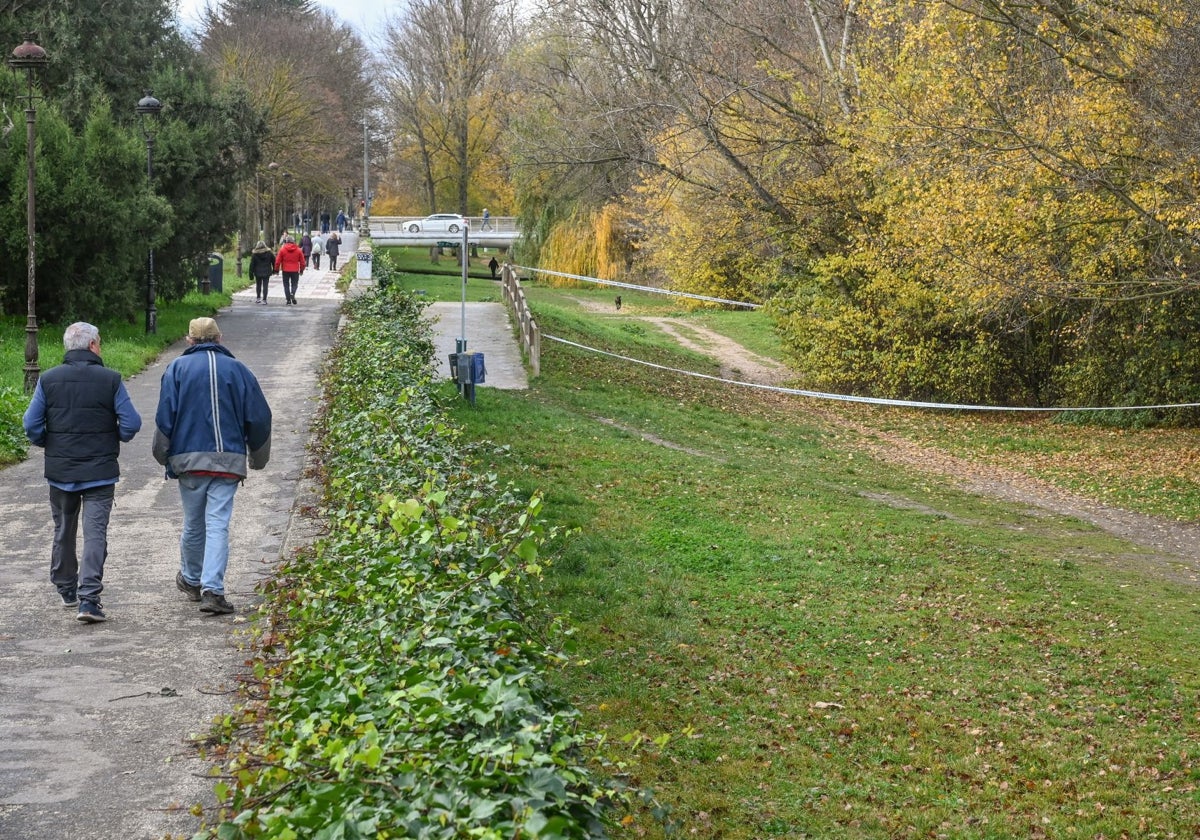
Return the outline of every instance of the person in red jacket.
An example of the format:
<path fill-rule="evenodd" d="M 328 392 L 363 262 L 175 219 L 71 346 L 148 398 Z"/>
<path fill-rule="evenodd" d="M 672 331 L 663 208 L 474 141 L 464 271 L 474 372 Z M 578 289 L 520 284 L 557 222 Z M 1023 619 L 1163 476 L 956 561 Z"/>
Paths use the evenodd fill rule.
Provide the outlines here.
<path fill-rule="evenodd" d="M 282 275 L 286 304 L 296 305 L 296 292 L 298 284 L 299 274 L 305 269 L 306 263 L 304 254 L 300 248 L 295 242 L 293 236 L 285 236 L 274 263 L 275 267 Z"/>

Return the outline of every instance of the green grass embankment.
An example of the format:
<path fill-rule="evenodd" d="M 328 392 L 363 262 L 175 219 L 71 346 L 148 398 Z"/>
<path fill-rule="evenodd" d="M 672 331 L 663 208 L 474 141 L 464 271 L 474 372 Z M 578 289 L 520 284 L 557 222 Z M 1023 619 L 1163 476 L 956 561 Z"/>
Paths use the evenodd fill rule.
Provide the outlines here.
<path fill-rule="evenodd" d="M 540 376 L 526 393 L 479 389 L 475 409 L 459 401 L 454 414 L 472 436 L 505 446 L 490 466 L 527 492 L 543 494 L 549 521 L 573 532 L 554 543 L 549 609 L 570 615 L 582 663 L 557 674 L 556 683 L 629 764 L 631 778 L 671 804 L 684 836 L 706 838 L 820 837 L 1182 837 L 1200 832 L 1200 676 L 1195 659 L 1200 590 L 1157 575 L 1152 553 L 1078 521 L 955 490 L 944 477 L 867 458 L 851 432 L 800 400 L 683 377 L 546 342 Z M 1145 508 L 1194 518 L 1199 497 L 1194 473 L 1166 481 L 1149 466 L 1196 439 L 1190 432 L 1118 433 L 1039 422 L 850 409 L 853 417 L 1083 489 L 1105 485 L 1108 498 L 1140 498 Z M 622 316 L 580 300 L 610 301 L 610 293 L 534 287 L 526 289 L 543 331 L 613 352 L 712 374 L 716 363 L 673 347 L 658 331 L 634 319 L 629 296 Z M 629 836 L 662 836 L 662 824 L 643 813 Z"/>

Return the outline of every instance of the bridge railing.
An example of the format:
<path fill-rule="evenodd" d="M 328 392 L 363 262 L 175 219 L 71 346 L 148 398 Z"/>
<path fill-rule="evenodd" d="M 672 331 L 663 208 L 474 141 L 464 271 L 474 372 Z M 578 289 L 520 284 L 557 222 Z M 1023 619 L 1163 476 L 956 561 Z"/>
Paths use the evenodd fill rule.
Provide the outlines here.
<path fill-rule="evenodd" d="M 532 374 L 536 376 L 540 374 L 540 331 L 529 307 L 516 272 L 511 264 L 505 263 L 501 268 L 501 277 L 504 299 L 519 327 L 521 347 L 528 359 Z"/>
<path fill-rule="evenodd" d="M 470 234 L 488 233 L 515 234 L 519 232 L 516 217 L 490 217 L 485 228 L 482 217 L 465 217 L 468 223 Z M 425 217 L 403 216 L 370 216 L 371 231 L 376 231 L 399 234 L 405 231 L 405 225 L 410 222 L 420 222 Z"/>

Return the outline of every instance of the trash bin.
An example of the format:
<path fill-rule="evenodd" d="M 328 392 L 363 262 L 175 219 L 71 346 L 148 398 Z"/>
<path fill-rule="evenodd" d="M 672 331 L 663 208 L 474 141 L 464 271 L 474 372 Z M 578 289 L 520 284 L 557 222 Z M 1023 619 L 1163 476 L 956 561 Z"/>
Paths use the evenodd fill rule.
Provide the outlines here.
<path fill-rule="evenodd" d="M 223 292 L 223 258 L 221 254 L 215 253 L 209 253 L 208 262 L 207 282 L 210 289 L 217 292 Z"/>
<path fill-rule="evenodd" d="M 370 280 L 372 277 L 372 253 L 369 251 L 359 251 L 356 253 L 357 267 L 357 272 L 356 277 L 360 280 Z"/>
<path fill-rule="evenodd" d="M 469 353 L 470 358 L 471 376 L 471 380 L 472 384 L 482 384 L 485 382 L 486 372 L 484 361 L 484 354 L 480 352 Z"/>
<path fill-rule="evenodd" d="M 449 359 L 449 368 L 452 381 L 456 383 L 459 381 L 458 372 L 458 353 L 450 353 L 448 357 Z"/>

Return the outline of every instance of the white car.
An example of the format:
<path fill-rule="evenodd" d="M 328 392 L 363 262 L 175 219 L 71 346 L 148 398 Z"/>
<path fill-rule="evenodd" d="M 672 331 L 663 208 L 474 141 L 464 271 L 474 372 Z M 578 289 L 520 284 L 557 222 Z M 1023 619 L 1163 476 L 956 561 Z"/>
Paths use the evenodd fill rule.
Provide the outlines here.
<path fill-rule="evenodd" d="M 443 232 L 456 233 L 469 227 L 468 221 L 462 216 L 457 214 L 433 214 L 423 219 L 407 222 L 404 228 L 410 233 L 439 233 Z"/>

